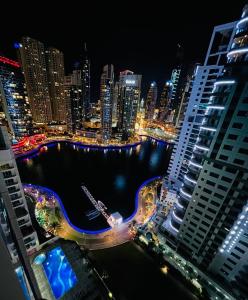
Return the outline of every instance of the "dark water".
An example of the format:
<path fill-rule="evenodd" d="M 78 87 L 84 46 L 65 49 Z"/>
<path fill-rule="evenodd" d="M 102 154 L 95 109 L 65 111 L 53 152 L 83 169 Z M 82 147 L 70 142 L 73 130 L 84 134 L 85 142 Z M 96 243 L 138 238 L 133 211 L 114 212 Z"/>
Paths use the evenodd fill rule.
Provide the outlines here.
<path fill-rule="evenodd" d="M 193 296 L 190 291 L 181 283 L 179 278 L 174 273 L 173 275 L 169 265 L 169 272 L 167 275 L 163 274 L 150 256 L 139 246 L 133 242 L 129 242 L 122 245 L 106 249 L 93 251 L 89 252 L 91 257 L 94 261 L 100 274 L 107 273 L 108 277 L 106 281 L 116 300 L 182 300 L 199 299 Z"/>
<path fill-rule="evenodd" d="M 27 159 L 19 159 L 17 162 L 22 182 L 36 184 L 47 187 L 55 191 L 61 198 L 68 215 L 72 223 L 81 228 L 92 230 L 100 229 L 108 227 L 104 218 L 100 216 L 93 220 L 89 220 L 85 214 L 85 212 L 94 208 L 80 187 L 83 182 L 96 200 L 100 200 L 108 207 L 108 213 L 112 213 L 118 211 L 125 219 L 133 213 L 135 205 L 135 195 L 140 185 L 146 180 L 155 176 L 164 175 L 166 172 L 171 152 L 171 148 L 164 143 L 153 141 L 146 141 L 135 148 L 130 148 L 118 150 L 89 149 L 77 146 L 65 142 L 50 144 L 47 151 L 41 151 L 36 155 Z"/>

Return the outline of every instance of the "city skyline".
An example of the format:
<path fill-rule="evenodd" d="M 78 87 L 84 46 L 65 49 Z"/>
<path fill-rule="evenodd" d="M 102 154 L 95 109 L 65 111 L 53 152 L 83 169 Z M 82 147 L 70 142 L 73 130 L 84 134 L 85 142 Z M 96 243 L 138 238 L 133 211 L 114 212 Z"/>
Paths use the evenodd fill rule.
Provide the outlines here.
<path fill-rule="evenodd" d="M 203 63 L 207 48 L 207 41 L 210 37 L 214 26 L 234 21 L 239 18 L 239 13 L 246 1 L 240 1 L 231 9 L 223 9 L 221 4 L 214 4 L 214 10 L 211 5 L 187 3 L 182 6 L 182 12 L 185 8 L 185 14 L 178 13 L 178 6 L 170 3 L 167 8 L 168 14 L 177 16 L 177 21 L 170 20 L 159 4 L 154 6 L 154 14 L 145 17 L 149 12 L 149 7 L 144 6 L 144 13 L 135 13 L 140 9 L 134 6 L 132 11 L 129 11 L 130 19 L 125 22 L 125 9 L 119 15 L 113 14 L 113 25 L 107 36 L 101 34 L 101 23 L 104 17 L 92 9 L 82 21 L 77 11 L 70 12 L 69 6 L 68 13 L 62 10 L 60 15 L 53 14 L 53 8 L 50 12 L 41 10 L 46 16 L 46 27 L 38 16 L 27 15 L 32 23 L 32 27 L 22 21 L 16 29 L 7 28 L 2 34 L 2 54 L 7 56 L 11 53 L 10 58 L 16 60 L 16 54 L 13 48 L 14 42 L 19 42 L 22 36 L 29 36 L 42 42 L 47 46 L 55 47 L 64 53 L 66 74 L 72 72 L 74 64 L 81 61 L 85 42 L 87 43 L 91 65 L 92 100 L 97 101 L 100 95 L 98 87 L 100 82 L 101 70 L 105 64 L 114 64 L 116 74 L 126 69 L 132 70 L 137 74 L 143 74 L 142 87 L 142 97 L 145 97 L 151 82 L 156 81 L 158 85 L 160 95 L 165 81 L 169 79 L 171 71 L 176 63 L 176 51 L 178 43 L 183 46 L 185 55 L 185 63 Z M 69 22 L 60 23 L 65 14 Z M 202 33 L 197 36 L 197 46 L 194 39 L 198 30 Z M 60 29 L 51 25 L 55 22 L 60 24 Z M 16 21 L 20 19 L 20 15 L 15 12 Z M 22 9 L 24 18 L 27 13 Z M 90 13 L 95 17 L 91 20 Z M 44 28 L 49 27 L 49 32 Z M 128 35 L 128 43 L 126 40 Z"/>
<path fill-rule="evenodd" d="M 210 3 L 169 3 L 164 11 L 156 2 L 141 6 L 122 4 L 119 15 L 113 14 L 107 5 L 82 8 L 66 4 L 66 19 L 62 10 L 63 6 L 42 6 L 27 15 L 28 27 L 23 22 L 5 41 L 24 31 L 11 48 L 3 46 L 0 50 L 0 261 L 4 275 L 0 295 L 0 299 L 37 300 L 75 299 L 79 300 L 160 299 L 165 296 L 169 299 L 248 300 L 248 2 L 232 7 L 226 2 L 214 6 Z M 15 22 L 27 16 L 19 11 Z M 17 14 L 16 6 L 12 18 Z"/>

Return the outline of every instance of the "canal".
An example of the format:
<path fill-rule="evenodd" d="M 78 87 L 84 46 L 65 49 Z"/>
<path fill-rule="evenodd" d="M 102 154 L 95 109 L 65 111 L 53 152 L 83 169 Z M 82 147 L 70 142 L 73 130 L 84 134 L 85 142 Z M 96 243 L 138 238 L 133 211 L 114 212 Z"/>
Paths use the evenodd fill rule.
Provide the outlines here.
<path fill-rule="evenodd" d="M 56 192 L 61 199 L 63 203 L 69 218 L 74 225 L 80 228 L 91 230 L 96 230 L 108 227 L 106 220 L 100 215 L 92 219 L 89 216 L 89 212 L 95 209 L 81 188 L 83 182 L 96 200 L 100 200 L 105 204 L 108 209 L 108 213 L 119 212 L 125 218 L 131 216 L 134 211 L 136 193 L 140 185 L 145 181 L 156 176 L 160 176 L 165 174 L 167 169 L 171 153 L 171 147 L 165 143 L 152 140 L 148 140 L 135 147 L 111 150 L 103 149 L 92 149 L 65 142 L 55 143 L 50 144 L 40 149 L 38 153 L 29 157 L 17 159 L 17 163 L 22 182 L 44 186 L 49 188 Z"/>

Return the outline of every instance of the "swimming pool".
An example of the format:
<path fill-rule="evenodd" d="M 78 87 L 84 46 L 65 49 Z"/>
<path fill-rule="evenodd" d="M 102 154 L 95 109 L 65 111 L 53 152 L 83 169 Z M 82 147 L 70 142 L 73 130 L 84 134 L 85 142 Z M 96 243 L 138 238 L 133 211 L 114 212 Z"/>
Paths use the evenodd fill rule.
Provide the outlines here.
<path fill-rule="evenodd" d="M 51 287 L 54 295 L 56 299 L 60 298 L 75 285 L 78 281 L 76 276 L 61 247 L 56 247 L 50 251 L 46 254 L 46 258 L 43 263 L 42 263 L 47 277 Z"/>

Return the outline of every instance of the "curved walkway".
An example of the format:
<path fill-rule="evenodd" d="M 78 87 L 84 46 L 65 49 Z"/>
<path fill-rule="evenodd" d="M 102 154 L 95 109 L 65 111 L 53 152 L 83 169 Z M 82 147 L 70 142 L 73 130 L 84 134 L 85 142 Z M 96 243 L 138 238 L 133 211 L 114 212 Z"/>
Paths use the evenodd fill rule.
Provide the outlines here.
<path fill-rule="evenodd" d="M 135 147 L 141 144 L 143 139 L 139 138 L 140 139 L 136 142 L 127 144 L 113 144 L 107 145 L 95 144 L 91 144 L 71 139 L 71 138 L 64 137 L 60 137 L 58 138 L 48 138 L 40 143 L 40 144 L 35 145 L 31 150 L 26 150 L 28 151 L 23 150 L 22 152 L 15 152 L 15 157 L 17 158 L 32 155 L 38 152 L 41 148 L 45 146 L 53 143 L 66 142 L 70 143 L 74 145 L 86 148 L 97 149 L 118 149 Z"/>
<path fill-rule="evenodd" d="M 49 207 L 58 207 L 60 218 L 60 224 L 52 233 L 62 238 L 75 241 L 80 245 L 92 250 L 95 249 L 100 249 L 107 248 L 122 244 L 130 240 L 134 237 L 134 233 L 130 228 L 134 222 L 143 225 L 152 217 L 156 209 L 156 187 L 161 181 L 161 177 L 159 176 L 147 180 L 140 186 L 136 194 L 135 201 L 135 210 L 131 216 L 123 220 L 123 223 L 117 227 L 112 228 L 110 227 L 95 231 L 91 231 L 79 228 L 72 224 L 63 205 L 63 203 L 58 195 L 53 191 L 44 187 L 30 184 L 24 184 L 24 192 L 36 200 L 36 206 L 40 203 L 45 200 Z"/>
<path fill-rule="evenodd" d="M 71 138 L 67 137 L 59 137 L 47 138 L 38 144 L 34 145 L 32 149 L 26 150 L 18 149 L 18 148 L 14 150 L 15 157 L 17 158 L 29 156 L 33 155 L 39 152 L 39 150 L 43 147 L 54 143 L 65 142 L 71 143 L 71 144 L 85 148 L 96 149 L 110 149 L 108 150 L 130 148 L 135 147 L 139 145 L 143 142 L 142 137 L 145 137 L 153 139 L 159 142 L 171 144 L 173 144 L 173 141 L 169 140 L 168 138 L 155 136 L 151 134 L 147 133 L 143 133 L 145 134 L 138 134 L 138 138 L 136 142 L 124 144 L 119 143 L 115 144 L 111 144 L 107 145 L 95 143 L 89 143 L 81 141 L 79 141 L 76 139 Z"/>

